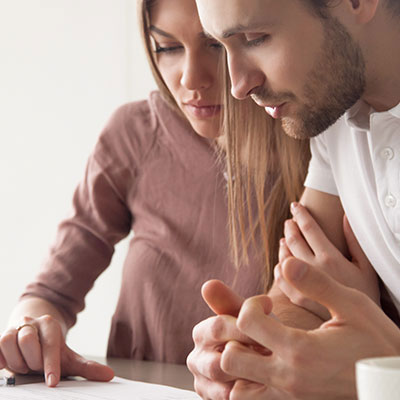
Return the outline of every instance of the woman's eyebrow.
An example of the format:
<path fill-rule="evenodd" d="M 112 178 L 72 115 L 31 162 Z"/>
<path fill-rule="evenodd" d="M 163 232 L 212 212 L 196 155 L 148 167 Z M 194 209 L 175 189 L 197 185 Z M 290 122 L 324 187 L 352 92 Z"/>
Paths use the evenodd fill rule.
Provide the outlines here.
<path fill-rule="evenodd" d="M 153 25 L 150 26 L 150 31 L 154 32 L 162 36 L 173 39 L 175 38 L 170 34 L 160 29 Z"/>

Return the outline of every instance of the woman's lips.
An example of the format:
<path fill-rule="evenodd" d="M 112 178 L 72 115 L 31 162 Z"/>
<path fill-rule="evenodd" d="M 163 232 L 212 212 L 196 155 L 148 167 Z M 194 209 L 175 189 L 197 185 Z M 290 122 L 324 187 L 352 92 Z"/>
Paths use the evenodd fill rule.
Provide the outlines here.
<path fill-rule="evenodd" d="M 185 104 L 185 108 L 189 111 L 188 112 L 197 118 L 210 118 L 218 114 L 221 110 L 221 105 L 204 106 L 200 106 L 192 104 Z"/>

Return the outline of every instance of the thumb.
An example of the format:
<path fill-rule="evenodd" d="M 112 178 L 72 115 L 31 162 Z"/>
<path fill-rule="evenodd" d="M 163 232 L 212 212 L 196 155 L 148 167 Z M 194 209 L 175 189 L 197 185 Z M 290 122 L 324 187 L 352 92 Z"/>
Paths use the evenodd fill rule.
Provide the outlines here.
<path fill-rule="evenodd" d="M 303 294 L 303 296 L 325 306 L 333 316 L 344 316 L 349 314 L 352 303 L 353 290 L 346 287 L 338 282 L 320 269 L 315 268 L 304 262 L 296 258 L 291 257 L 283 262 L 282 267 L 282 272 L 285 279 L 296 289 Z"/>
<path fill-rule="evenodd" d="M 201 291 L 203 298 L 209 307 L 218 315 L 224 314 L 229 315 L 236 317 L 238 316 L 241 307 L 244 301 L 244 299 L 222 282 L 218 280 L 210 280 L 203 284 Z"/>
<path fill-rule="evenodd" d="M 73 376 L 79 376 L 85 378 L 89 380 L 98 381 L 110 381 L 114 376 L 114 372 L 110 367 L 101 364 L 94 361 L 88 360 L 84 358 L 67 347 L 66 354 L 62 361 L 62 375 Z"/>

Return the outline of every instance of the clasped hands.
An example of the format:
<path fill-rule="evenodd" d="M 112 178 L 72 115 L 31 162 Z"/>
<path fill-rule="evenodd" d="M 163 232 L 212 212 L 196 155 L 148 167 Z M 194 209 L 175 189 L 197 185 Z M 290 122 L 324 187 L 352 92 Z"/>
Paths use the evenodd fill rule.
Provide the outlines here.
<path fill-rule="evenodd" d="M 356 360 L 366 357 L 400 355 L 400 338 L 399 329 L 379 308 L 379 292 L 376 275 L 354 236 L 345 217 L 344 231 L 352 260 L 345 258 L 329 241 L 304 207 L 297 204 L 291 209 L 294 219 L 285 223 L 285 238 L 281 243 L 278 265 L 275 269 L 275 292 L 284 293 L 293 303 L 306 308 L 320 321 L 319 326 L 306 330 L 284 324 L 272 315 L 274 296 L 261 295 L 244 300 L 219 281 L 209 281 L 203 287 L 202 293 L 205 300 L 217 315 L 199 323 L 193 333 L 195 347 L 186 361 L 195 378 L 195 389 L 205 399 L 255 400 L 296 399 L 356 399 L 354 364 Z"/>

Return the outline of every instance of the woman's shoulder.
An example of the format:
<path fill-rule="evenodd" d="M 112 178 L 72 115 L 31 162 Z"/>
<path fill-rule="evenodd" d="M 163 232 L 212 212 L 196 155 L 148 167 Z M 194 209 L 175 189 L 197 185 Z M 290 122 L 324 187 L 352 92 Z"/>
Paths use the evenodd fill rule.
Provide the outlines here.
<path fill-rule="evenodd" d="M 149 133 L 156 130 L 158 125 L 158 119 L 153 106 L 152 106 L 151 101 L 152 93 L 148 99 L 130 102 L 122 105 L 114 111 L 106 126 L 105 130 L 108 130 L 122 132 L 129 134 L 130 132 L 136 135 L 142 133 L 147 137 Z"/>
<path fill-rule="evenodd" d="M 154 91 L 149 94 L 149 99 L 130 102 L 123 105 L 116 109 L 105 128 L 103 134 L 111 131 L 113 139 L 123 134 L 132 141 L 140 140 L 150 141 L 154 140 L 156 136 L 163 134 L 165 130 L 169 130 L 183 124 L 182 117 L 178 115 L 176 111 L 166 102 L 158 91 Z"/>
<path fill-rule="evenodd" d="M 134 159 L 148 150 L 153 145 L 159 129 L 159 119 L 151 103 L 151 95 L 149 99 L 130 102 L 122 105 L 115 110 L 112 114 L 101 133 L 96 148 L 96 153 L 117 153 L 120 157 L 124 155 L 126 159 Z"/>

